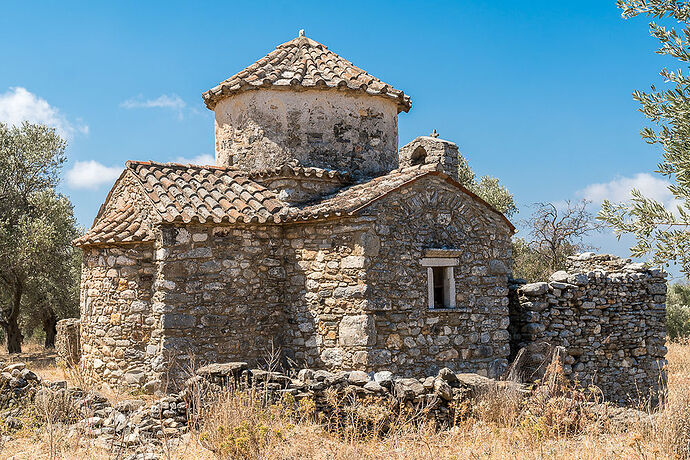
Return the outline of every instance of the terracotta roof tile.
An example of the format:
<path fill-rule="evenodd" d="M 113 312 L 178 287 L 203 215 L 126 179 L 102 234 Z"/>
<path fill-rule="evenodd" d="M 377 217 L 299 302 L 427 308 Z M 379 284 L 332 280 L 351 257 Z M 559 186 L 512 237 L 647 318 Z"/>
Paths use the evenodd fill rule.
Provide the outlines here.
<path fill-rule="evenodd" d="M 248 178 L 244 172 L 232 168 L 164 163 L 128 161 L 126 167 L 133 173 L 156 213 L 156 220 L 165 222 L 260 223 L 279 223 L 289 221 L 295 222 L 351 215 L 400 188 L 427 175 L 438 175 L 478 201 L 493 210 L 486 202 L 444 174 L 437 171 L 434 166 L 425 165 L 399 169 L 382 176 L 344 188 L 333 195 L 300 207 L 292 207 L 278 199 L 275 193 Z M 74 242 L 77 246 L 144 241 L 152 241 L 154 237 L 149 223 L 144 223 L 135 204 L 128 203 L 120 208 L 111 210 L 99 219 L 92 229 Z M 510 228 L 514 228 L 506 218 L 494 210 L 506 221 Z M 303 167 L 297 174 L 306 174 Z"/>
<path fill-rule="evenodd" d="M 395 100 L 399 111 L 409 111 L 411 105 L 409 96 L 374 77 L 328 49 L 325 45 L 305 37 L 300 33 L 299 37 L 280 45 L 272 52 L 203 94 L 204 101 L 209 109 L 213 109 L 218 101 L 232 94 L 261 87 L 324 88 L 338 88 L 362 92 Z"/>
<path fill-rule="evenodd" d="M 113 209 L 96 223 L 91 229 L 82 236 L 72 242 L 77 246 L 82 246 L 86 245 L 152 241 L 154 238 L 153 233 L 147 225 L 142 225 L 141 218 L 136 207 L 133 203 L 128 203 L 121 209 Z"/>
<path fill-rule="evenodd" d="M 349 172 L 345 171 L 341 171 L 312 167 L 302 166 L 296 163 L 287 163 L 272 169 L 257 171 L 249 173 L 249 178 L 255 180 L 259 180 L 272 177 L 295 177 L 316 178 L 333 179 L 338 180 L 345 184 L 351 182 L 351 176 Z"/>
<path fill-rule="evenodd" d="M 437 171 L 436 165 L 419 165 L 395 170 L 385 175 L 342 189 L 333 195 L 322 200 L 299 208 L 291 208 L 288 215 L 288 220 L 299 221 L 353 215 L 358 211 L 404 186 L 427 175 L 438 175 L 458 188 L 475 200 L 484 205 L 503 219 L 511 230 L 515 229 L 511 222 L 501 213 L 497 211 L 482 199 L 472 192 L 442 172 Z"/>
<path fill-rule="evenodd" d="M 181 221 L 188 222 L 192 221 L 217 223 L 254 222 L 263 223 L 272 222 L 279 213 L 287 211 L 287 205 L 278 199 L 273 192 L 247 178 L 246 173 L 231 168 L 170 163 L 140 162 L 128 161 L 127 168 L 134 173 L 162 220 L 168 222 Z"/>

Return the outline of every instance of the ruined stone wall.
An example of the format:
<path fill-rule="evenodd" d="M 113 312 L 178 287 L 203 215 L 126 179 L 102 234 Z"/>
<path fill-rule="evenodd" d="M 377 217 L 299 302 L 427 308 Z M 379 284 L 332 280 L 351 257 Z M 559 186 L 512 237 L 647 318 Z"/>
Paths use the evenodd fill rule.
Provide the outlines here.
<path fill-rule="evenodd" d="M 369 308 L 375 319 L 376 340 L 373 344 L 370 357 L 370 368 L 386 368 L 396 373 L 414 375 L 433 373 L 445 366 L 456 371 L 475 372 L 495 378 L 507 368 L 509 351 L 507 281 L 512 258 L 510 239 L 512 232 L 502 218 L 445 182 L 430 176 L 371 206 L 367 211 L 374 218 L 372 239 L 377 242 L 370 251 L 371 263 L 367 269 Z M 429 310 L 427 298 L 427 269 L 420 264 L 427 248 L 449 248 L 459 250 L 459 265 L 454 267 L 456 308 Z"/>
<path fill-rule="evenodd" d="M 599 386 L 607 399 L 620 402 L 656 397 L 661 383 L 666 379 L 662 370 L 665 364 L 666 341 L 665 314 L 666 274 L 659 269 L 649 269 L 638 263 L 608 255 L 585 254 L 571 258 L 569 270 L 556 272 L 548 282 L 544 282 L 513 286 L 511 294 L 511 324 L 513 351 L 525 347 L 531 361 L 537 364 L 552 346 L 565 346 L 564 373 L 570 379 Z"/>
<path fill-rule="evenodd" d="M 156 269 L 153 260 L 153 244 L 143 244 L 109 248 L 88 248 L 84 249 L 81 282 L 81 318 L 80 322 L 82 357 L 80 365 L 88 382 L 97 381 L 119 386 L 125 384 L 136 386 L 144 385 L 153 372 L 153 360 L 161 335 L 152 305 L 153 281 Z"/>
<path fill-rule="evenodd" d="M 57 356 L 57 362 L 68 367 L 74 367 L 78 365 L 81 358 L 80 323 L 79 318 L 68 318 L 57 321 L 56 327 L 55 348 Z"/>
<path fill-rule="evenodd" d="M 247 91 L 220 101 L 215 108 L 216 164 L 220 166 L 235 166 L 250 171 L 267 170 L 295 159 L 305 166 L 348 171 L 355 177 L 379 175 L 396 168 L 398 163 L 397 152 L 398 137 L 397 118 L 397 105 L 395 101 L 334 90 L 288 91 L 263 89 L 259 91 Z"/>
<path fill-rule="evenodd" d="M 283 250 L 280 227 L 274 226 L 217 227 L 198 225 L 188 225 L 183 227 L 164 227 L 162 244 L 155 254 L 158 271 L 156 309 L 162 313 L 161 323 L 164 336 L 162 353 L 169 366 L 165 373 L 175 378 L 190 371 L 188 367 L 200 363 L 230 361 L 241 358 L 256 364 L 270 356 L 273 346 L 277 350 L 282 344 L 282 333 L 285 320 L 284 315 L 282 286 L 286 273 L 282 265 Z"/>

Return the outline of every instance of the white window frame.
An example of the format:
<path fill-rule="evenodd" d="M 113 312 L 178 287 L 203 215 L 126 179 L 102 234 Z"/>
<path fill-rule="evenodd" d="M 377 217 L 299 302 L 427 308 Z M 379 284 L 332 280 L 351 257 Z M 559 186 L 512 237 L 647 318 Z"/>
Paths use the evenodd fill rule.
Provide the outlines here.
<path fill-rule="evenodd" d="M 429 309 L 437 309 L 434 300 L 434 267 L 439 267 L 443 268 L 443 275 L 445 279 L 444 287 L 445 286 L 443 303 L 448 306 L 443 309 L 452 309 L 456 308 L 456 300 L 457 296 L 455 282 L 454 271 L 454 267 L 459 265 L 459 259 L 455 258 L 433 257 L 428 257 L 421 260 L 421 265 L 427 268 L 428 296 L 427 303 Z"/>

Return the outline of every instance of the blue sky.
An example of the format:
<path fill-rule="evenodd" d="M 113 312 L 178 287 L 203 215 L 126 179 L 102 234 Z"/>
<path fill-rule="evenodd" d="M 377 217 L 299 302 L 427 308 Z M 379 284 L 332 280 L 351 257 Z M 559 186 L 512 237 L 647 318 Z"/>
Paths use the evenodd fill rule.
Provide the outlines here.
<path fill-rule="evenodd" d="M 513 219 L 516 223 L 530 215 L 528 205 L 537 201 L 559 201 L 584 197 L 624 199 L 630 186 L 637 186 L 662 199 L 667 199 L 663 181 L 651 174 L 661 154 L 640 139 L 639 130 L 646 123 L 630 93 L 660 82 L 659 69 L 672 63 L 653 53 L 657 45 L 644 18 L 623 21 L 614 0 L 568 2 L 511 1 L 398 2 L 127 2 L 5 2 L 0 20 L 0 120 L 16 122 L 19 117 L 52 123 L 70 140 L 63 192 L 73 200 L 80 224 L 89 226 L 117 173 L 127 159 L 173 161 L 213 154 L 213 114 L 202 104 L 201 93 L 297 35 L 299 30 L 412 97 L 413 109 L 399 118 L 400 144 L 436 129 L 443 138 L 456 142 L 477 173 L 497 176 L 514 194 L 522 212 Z M 592 239 L 602 250 L 627 255 L 627 247 L 606 234 Z"/>

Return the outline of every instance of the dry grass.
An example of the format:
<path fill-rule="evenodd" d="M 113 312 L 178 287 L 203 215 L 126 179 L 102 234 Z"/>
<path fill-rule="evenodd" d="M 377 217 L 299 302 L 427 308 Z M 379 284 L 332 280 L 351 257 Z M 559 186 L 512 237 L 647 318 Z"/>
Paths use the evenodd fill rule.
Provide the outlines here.
<path fill-rule="evenodd" d="M 489 395 L 474 407 L 467 408 L 467 414 L 451 430 L 436 432 L 427 424 L 409 423 L 409 419 L 395 419 L 394 429 L 385 436 L 375 431 L 364 435 L 345 430 L 326 430 L 323 423 L 318 423 L 309 402 L 296 407 L 290 403 L 268 406 L 257 403 L 258 398 L 229 393 L 215 406 L 207 410 L 204 424 L 190 433 L 176 449 L 164 453 L 162 458 L 187 459 L 192 456 L 197 460 L 221 458 L 282 459 L 427 459 L 431 460 L 450 459 L 611 459 L 629 458 L 652 459 L 690 458 L 690 342 L 669 344 L 668 393 L 666 409 L 653 417 L 653 423 L 636 423 L 626 429 L 610 425 L 596 415 L 583 410 L 585 400 L 572 404 L 572 398 L 564 398 L 562 393 L 552 392 L 549 398 L 531 399 L 525 406 L 504 394 Z M 88 439 L 66 439 L 61 427 L 51 434 L 43 427 L 34 429 L 28 428 L 14 434 L 0 449 L 0 458 L 33 459 L 98 459 L 115 458 L 111 452 L 93 446 Z M 46 369 L 44 375 L 59 371 Z M 527 409 L 532 417 L 524 417 Z"/>

